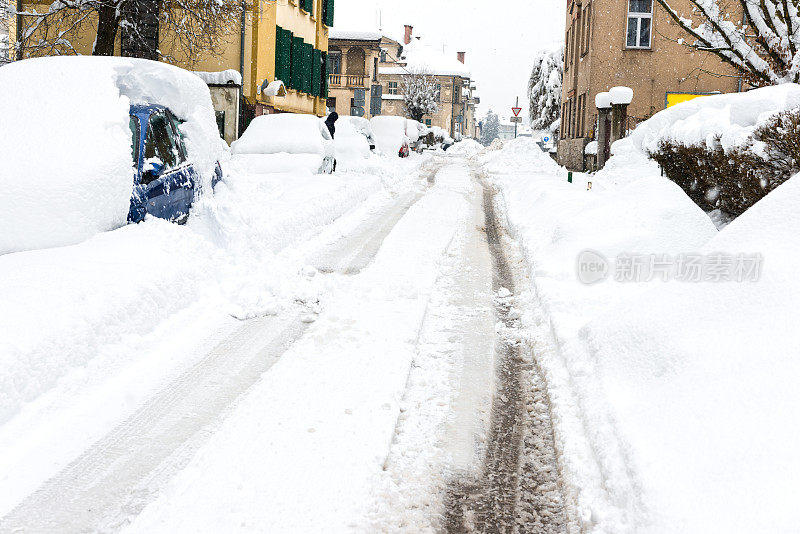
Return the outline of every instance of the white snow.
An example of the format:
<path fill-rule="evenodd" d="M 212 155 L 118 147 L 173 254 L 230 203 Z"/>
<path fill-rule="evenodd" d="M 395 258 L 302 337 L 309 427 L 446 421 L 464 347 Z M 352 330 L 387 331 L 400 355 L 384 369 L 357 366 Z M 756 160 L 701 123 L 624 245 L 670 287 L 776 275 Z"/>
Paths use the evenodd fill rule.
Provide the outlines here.
<path fill-rule="evenodd" d="M 704 145 L 711 149 L 721 146 L 725 151 L 742 145 L 751 135 L 756 128 L 762 124 L 772 115 L 785 110 L 800 107 L 800 86 L 793 83 L 756 89 L 747 92 L 704 96 L 678 104 L 660 112 L 638 126 L 631 136 L 636 147 L 651 152 L 657 151 L 659 142 L 665 140 L 688 146 Z"/>
<path fill-rule="evenodd" d="M 456 143 L 447 151 L 448 155 L 473 156 L 483 149 L 483 145 L 473 139 L 466 139 Z"/>
<path fill-rule="evenodd" d="M 468 68 L 457 59 L 456 53 L 449 54 L 421 39 L 412 39 L 411 43 L 403 46 L 400 61 L 406 65 L 399 67 L 389 67 L 381 68 L 381 74 L 396 74 L 403 75 L 412 72 L 423 72 L 427 74 L 439 76 L 458 76 L 464 78 L 470 78 L 471 74 Z"/>
<path fill-rule="evenodd" d="M 794 421 L 800 402 L 795 384 L 800 374 L 800 354 L 789 332 L 800 319 L 794 303 L 800 296 L 800 286 L 792 273 L 797 255 L 792 244 L 800 227 L 796 211 L 800 178 L 790 180 L 720 232 L 697 206 L 627 139 L 613 144 L 614 155 L 604 170 L 589 177 L 577 173 L 572 185 L 542 152 L 542 161 L 535 160 L 536 151 L 523 149 L 528 140 L 508 141 L 501 150 L 490 150 L 476 156 L 501 190 L 513 238 L 522 246 L 532 286 L 523 320 L 530 330 L 529 341 L 547 378 L 557 440 L 574 516 L 582 531 L 623 533 L 788 532 L 794 528 L 794 482 L 800 475 L 800 464 L 795 450 L 800 434 Z M 620 254 L 762 253 L 765 267 L 761 281 L 753 283 L 618 282 L 612 279 L 589 286 L 579 283 L 576 272 L 578 254 L 588 249 L 611 260 Z M 521 164 L 519 154 L 530 154 Z"/>
<path fill-rule="evenodd" d="M 240 72 L 234 69 L 227 69 L 227 70 L 211 72 L 199 71 L 193 71 L 193 73 L 199 77 L 208 85 L 226 85 L 230 84 L 240 86 L 242 83 L 242 76 Z"/>
<path fill-rule="evenodd" d="M 605 109 L 610 108 L 612 104 L 611 100 L 611 96 L 609 92 L 602 92 L 597 94 L 595 98 L 595 102 L 596 108 L 601 109 Z"/>
<path fill-rule="evenodd" d="M 584 151 L 586 155 L 597 155 L 598 151 L 598 142 L 596 141 L 590 141 L 586 146 Z"/>
<path fill-rule="evenodd" d="M 0 254 L 18 251 L 76 243 L 93 235 L 125 224 L 133 185 L 128 101 L 119 94 L 113 69 L 99 67 L 110 65 L 81 58 L 45 58 L 12 63 L 0 69 L 0 85 L 3 91 L 0 106 L 3 125 L 0 130 Z"/>
<path fill-rule="evenodd" d="M 611 104 L 616 105 L 627 105 L 632 102 L 633 94 L 633 89 L 623 86 L 612 87 L 608 92 Z"/>
<path fill-rule="evenodd" d="M 334 142 L 336 154 L 337 165 L 347 165 L 369 157 L 371 153 L 368 140 L 348 117 L 340 117 L 335 124 L 336 130 L 334 138 Z M 369 123 L 364 119 L 367 127 L 369 127 Z M 363 132 L 363 124 L 361 128 Z"/>
<path fill-rule="evenodd" d="M 325 126 L 322 121 L 315 116 L 286 113 L 280 114 L 264 115 L 254 118 L 240 138 L 232 143 L 231 147 L 233 154 L 276 154 L 280 153 L 295 154 L 314 154 L 323 157 L 328 153 L 322 131 Z"/>
<path fill-rule="evenodd" d="M 380 41 L 384 35 L 380 32 L 351 30 L 350 30 L 333 28 L 329 30 L 329 39 L 336 40 L 367 41 Z"/>

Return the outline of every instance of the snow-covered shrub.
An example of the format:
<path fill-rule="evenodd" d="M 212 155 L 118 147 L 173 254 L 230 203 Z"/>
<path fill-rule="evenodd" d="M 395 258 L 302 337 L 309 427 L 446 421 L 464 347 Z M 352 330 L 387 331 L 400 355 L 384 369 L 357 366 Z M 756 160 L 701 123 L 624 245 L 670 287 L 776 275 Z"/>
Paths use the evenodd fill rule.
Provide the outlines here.
<path fill-rule="evenodd" d="M 746 144 L 732 148 L 726 152 L 722 147 L 718 137 L 709 149 L 708 144 L 687 146 L 673 141 L 664 140 L 651 155 L 662 167 L 667 177 L 677 183 L 698 205 L 707 210 L 719 209 L 733 215 L 739 215 L 745 211 L 800 170 L 800 108 L 778 113 L 756 129 Z"/>

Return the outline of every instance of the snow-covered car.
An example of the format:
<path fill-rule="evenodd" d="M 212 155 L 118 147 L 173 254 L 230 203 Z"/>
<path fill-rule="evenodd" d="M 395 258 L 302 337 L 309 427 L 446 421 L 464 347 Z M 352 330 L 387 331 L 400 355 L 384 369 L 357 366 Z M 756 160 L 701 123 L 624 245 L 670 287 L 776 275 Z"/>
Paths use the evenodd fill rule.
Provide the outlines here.
<path fill-rule="evenodd" d="M 383 154 L 390 155 L 396 154 L 400 157 L 404 157 L 409 154 L 410 144 L 407 134 L 407 119 L 403 117 L 393 116 L 378 116 L 372 118 L 370 121 L 375 137 L 377 147 Z"/>
<path fill-rule="evenodd" d="M 369 120 L 363 117 L 351 116 L 342 117 L 340 116 L 336 123 L 337 129 L 342 122 L 349 122 L 353 129 L 365 138 L 369 146 L 369 150 L 375 150 L 376 144 L 375 137 Z M 338 128 L 337 130 L 337 136 L 338 134 Z"/>
<path fill-rule="evenodd" d="M 284 113 L 278 114 L 264 115 L 254 118 L 241 137 L 230 146 L 235 158 L 253 172 L 260 173 L 276 173 L 306 170 L 312 173 L 333 173 L 336 164 L 334 142 L 325 124 L 317 117 L 313 115 Z"/>
<path fill-rule="evenodd" d="M 421 151 L 424 140 L 429 131 L 428 127 L 418 121 L 407 119 L 406 122 L 406 136 L 408 137 L 410 150 Z"/>
<path fill-rule="evenodd" d="M 211 190 L 221 160 L 226 159 L 227 145 L 220 139 L 209 89 L 196 75 L 168 64 L 131 58 L 78 56 L 37 58 L 13 63 L 0 68 L 0 115 L 2 122 L 0 133 L 0 253 L 66 245 L 80 242 L 100 232 L 111 230 L 142 218 L 147 213 L 167 218 L 184 217 L 199 190 Z M 150 136 L 150 114 L 160 115 L 168 122 L 160 123 L 171 136 Z M 176 190 L 171 171 L 183 168 L 182 187 Z M 140 182 L 147 172 L 154 179 L 147 185 Z M 138 137 L 131 127 L 139 128 Z"/>
<path fill-rule="evenodd" d="M 348 119 L 360 119 L 366 121 L 369 128 L 369 124 L 366 120 L 359 117 L 340 117 L 335 124 L 336 129 L 334 139 L 335 152 L 337 163 L 348 165 L 347 164 L 368 158 L 371 153 L 369 138 L 363 132 L 363 128 L 359 128 L 360 125 Z M 371 135 L 371 128 L 369 132 Z"/>

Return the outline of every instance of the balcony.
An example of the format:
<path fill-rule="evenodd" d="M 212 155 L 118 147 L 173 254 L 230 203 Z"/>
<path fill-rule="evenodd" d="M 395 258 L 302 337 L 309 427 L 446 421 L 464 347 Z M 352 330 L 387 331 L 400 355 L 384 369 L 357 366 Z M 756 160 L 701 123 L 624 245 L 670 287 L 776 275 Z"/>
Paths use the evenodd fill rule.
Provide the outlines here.
<path fill-rule="evenodd" d="M 329 87 L 334 88 L 340 88 L 344 87 L 351 88 L 365 88 L 369 86 L 369 76 L 365 75 L 334 74 L 333 74 L 329 74 Z"/>

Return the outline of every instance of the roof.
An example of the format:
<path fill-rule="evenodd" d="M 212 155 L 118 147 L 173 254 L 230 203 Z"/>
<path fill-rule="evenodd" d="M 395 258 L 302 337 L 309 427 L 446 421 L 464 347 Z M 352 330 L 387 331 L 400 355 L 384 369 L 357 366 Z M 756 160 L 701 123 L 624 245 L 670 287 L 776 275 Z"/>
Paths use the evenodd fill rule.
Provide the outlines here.
<path fill-rule="evenodd" d="M 330 29 L 329 34 L 329 40 L 340 40 L 363 41 L 380 41 L 384 35 L 381 32 L 367 31 L 341 30 L 335 29 Z"/>
<path fill-rule="evenodd" d="M 392 74 L 405 74 L 409 72 L 425 72 L 433 75 L 452 76 L 457 76 L 465 78 L 471 78 L 471 74 L 468 68 L 458 60 L 455 53 L 449 54 L 432 46 L 420 39 L 413 39 L 411 43 L 403 47 L 402 56 L 399 61 L 406 63 L 406 68 L 393 67 L 381 69 L 381 73 Z"/>

